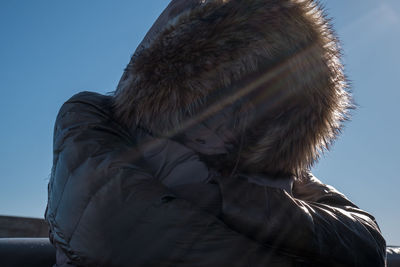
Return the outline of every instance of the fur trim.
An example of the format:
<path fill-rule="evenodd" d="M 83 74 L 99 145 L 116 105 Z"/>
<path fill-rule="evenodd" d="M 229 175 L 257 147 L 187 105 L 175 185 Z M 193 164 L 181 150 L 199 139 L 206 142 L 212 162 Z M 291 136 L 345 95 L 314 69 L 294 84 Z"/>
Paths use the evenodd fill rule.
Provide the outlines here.
<path fill-rule="evenodd" d="M 342 123 L 348 116 L 347 112 L 352 105 L 340 57 L 339 43 L 319 3 L 311 0 L 215 0 L 202 1 L 170 19 L 145 46 L 141 46 L 133 57 L 115 93 L 115 113 L 128 126 L 140 125 L 156 135 L 171 136 L 183 129 L 186 124 L 208 116 L 227 106 L 235 106 L 235 116 L 238 120 L 237 134 L 244 138 L 238 169 L 245 172 L 298 173 L 309 168 L 332 142 L 340 131 Z"/>

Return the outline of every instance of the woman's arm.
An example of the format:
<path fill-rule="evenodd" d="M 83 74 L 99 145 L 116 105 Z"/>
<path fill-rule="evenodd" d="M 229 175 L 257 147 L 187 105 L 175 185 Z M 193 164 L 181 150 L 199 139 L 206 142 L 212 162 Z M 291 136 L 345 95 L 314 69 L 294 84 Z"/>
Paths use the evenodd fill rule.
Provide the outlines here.
<path fill-rule="evenodd" d="M 309 174 L 300 181 L 295 181 L 293 189 L 293 196 L 281 189 L 250 183 L 239 175 L 231 178 L 222 177 L 218 180 L 221 190 L 223 203 L 222 208 L 222 218 L 227 225 L 239 232 L 245 233 L 254 240 L 284 250 L 289 254 L 303 256 L 318 266 L 385 266 L 385 241 L 374 218 L 366 212 L 362 211 L 332 187 L 323 184 L 310 174 Z"/>

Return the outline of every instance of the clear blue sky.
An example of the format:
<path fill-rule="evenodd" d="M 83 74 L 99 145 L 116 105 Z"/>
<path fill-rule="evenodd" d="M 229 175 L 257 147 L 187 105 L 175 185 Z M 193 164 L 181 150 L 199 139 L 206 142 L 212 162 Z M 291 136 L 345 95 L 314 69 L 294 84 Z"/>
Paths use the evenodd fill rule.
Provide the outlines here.
<path fill-rule="evenodd" d="M 79 91 L 86 90 L 103 93 L 114 90 L 122 72 L 131 55 L 149 27 L 167 4 L 168 0 L 135 1 L 129 0 L 100 1 L 8 0 L 0 0 L 0 87 L 1 91 L 0 120 L 0 214 L 42 217 L 45 209 L 47 194 L 46 188 L 52 163 L 52 133 L 56 115 L 63 102 Z M 324 182 L 332 185 L 349 197 L 355 203 L 375 216 L 389 244 L 400 244 L 400 201 L 399 192 L 400 184 L 398 168 L 400 161 L 400 121 L 399 117 L 400 83 L 400 0 L 324 0 L 343 45 L 346 72 L 352 82 L 356 102 L 360 106 L 354 113 L 352 121 L 348 122 L 342 136 L 314 169 L 314 174 Z"/>

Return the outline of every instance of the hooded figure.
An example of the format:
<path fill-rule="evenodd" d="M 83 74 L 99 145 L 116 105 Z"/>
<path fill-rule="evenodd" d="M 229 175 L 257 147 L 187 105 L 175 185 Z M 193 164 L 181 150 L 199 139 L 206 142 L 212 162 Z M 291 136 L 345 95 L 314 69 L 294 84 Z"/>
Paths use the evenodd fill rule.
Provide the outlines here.
<path fill-rule="evenodd" d="M 135 52 L 122 77 L 117 89 L 109 95 L 87 92 L 78 93 L 65 102 L 58 113 L 54 130 L 54 160 L 50 182 L 46 219 L 50 226 L 50 239 L 57 249 L 57 266 L 298 266 L 385 266 L 385 241 L 373 216 L 361 210 L 332 187 L 322 183 L 308 171 L 312 165 L 338 134 L 352 104 L 339 56 L 339 44 L 331 27 L 319 4 L 311 0 L 173 0 L 157 20 Z"/>

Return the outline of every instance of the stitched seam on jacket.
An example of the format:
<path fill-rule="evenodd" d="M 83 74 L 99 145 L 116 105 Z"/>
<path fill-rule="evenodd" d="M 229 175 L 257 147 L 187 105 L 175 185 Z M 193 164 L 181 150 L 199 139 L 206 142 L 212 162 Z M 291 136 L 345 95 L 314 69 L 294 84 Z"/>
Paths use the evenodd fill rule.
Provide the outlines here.
<path fill-rule="evenodd" d="M 54 214 L 57 214 L 58 208 L 61 201 L 63 197 L 64 192 L 67 184 L 70 179 L 71 175 L 85 163 L 88 159 L 94 155 L 95 154 L 91 154 L 86 157 L 83 162 L 82 162 L 76 167 L 71 170 L 70 171 L 68 177 L 64 183 L 62 189 L 60 197 L 56 205 L 55 206 Z M 80 125 L 73 127 L 77 129 L 72 129 L 75 130 L 81 128 L 80 130 L 85 131 L 83 130 L 93 129 L 92 126 L 94 126 L 98 123 L 89 123 L 91 124 Z M 56 166 L 54 169 L 54 174 L 56 173 L 58 162 L 59 156 L 58 156 L 56 164 Z M 61 154 L 63 150 L 58 151 L 58 155 L 60 155 Z M 63 141 L 63 145 L 65 142 L 66 141 Z M 60 137 L 60 138 L 64 136 L 64 135 Z"/>
<path fill-rule="evenodd" d="M 91 124 L 95 124 L 96 123 L 90 123 L 90 124 L 78 125 L 67 127 L 63 129 L 57 131 L 57 139 L 63 138 L 62 144 L 57 148 L 58 154 L 57 161 L 55 164 L 54 170 L 54 174 L 52 175 L 55 175 L 57 168 L 60 155 L 63 151 L 63 149 L 59 150 L 61 149 L 58 148 L 64 146 L 65 140 L 68 136 L 71 130 L 75 130 L 81 128 L 85 129 L 89 129 L 91 127 L 87 127 Z M 72 170 L 70 172 L 63 185 L 60 197 L 55 206 L 54 215 L 57 216 L 57 212 L 59 207 L 59 203 L 60 203 L 63 197 L 66 186 L 73 172 L 80 167 L 84 163 L 82 163 Z M 66 116 L 68 114 L 77 112 L 68 110 L 61 114 L 60 120 Z M 59 120 L 57 120 L 55 125 L 59 124 Z M 60 137 L 58 136 L 61 132 L 62 134 Z M 54 144 L 56 144 L 55 139 L 53 143 Z M 86 161 L 89 157 L 88 157 L 84 160 Z M 66 103 L 71 103 L 67 101 Z"/>
<path fill-rule="evenodd" d="M 72 239 L 76 230 L 80 224 L 81 220 L 93 198 L 94 197 L 107 185 L 115 179 L 115 175 L 114 178 L 109 179 L 107 182 L 98 188 L 95 193 L 92 194 L 80 216 L 69 238 L 67 239 L 63 238 L 59 233 L 63 234 L 57 223 L 54 217 L 55 216 L 51 216 L 50 220 L 52 224 L 56 231 L 58 238 L 63 240 L 65 243 L 60 245 L 65 246 L 68 248 L 66 251 L 62 250 L 69 255 L 73 255 L 73 257 L 78 257 L 80 258 L 75 260 L 79 261 L 83 261 L 87 258 L 83 256 L 78 252 L 72 249 L 71 250 L 70 242 Z M 130 168 L 123 168 L 125 167 L 119 168 L 114 167 L 110 169 L 114 169 L 117 171 L 121 169 L 132 169 Z M 144 213 L 148 211 L 149 209 L 153 204 L 152 202 L 146 209 L 145 207 Z"/>
<path fill-rule="evenodd" d="M 86 211 L 89 205 L 92 201 L 95 196 L 106 186 L 116 179 L 115 174 L 114 176 L 101 186 L 93 193 L 85 206 L 85 207 L 82 212 L 72 232 L 71 233 L 69 240 L 68 238 L 68 243 L 69 243 L 73 236 L 80 223 L 82 218 Z M 114 169 L 117 171 L 120 169 Z M 151 206 L 152 204 L 148 205 Z"/>
<path fill-rule="evenodd" d="M 55 216 L 57 216 L 57 212 L 58 212 L 59 205 L 64 195 L 64 193 L 66 186 L 70 179 L 74 171 L 75 171 L 80 168 L 83 164 L 85 162 L 90 158 L 88 156 L 83 162 L 71 171 L 68 175 L 64 184 L 62 188 L 61 194 L 54 211 Z"/>
<path fill-rule="evenodd" d="M 90 197 L 85 206 L 85 207 L 81 213 L 81 214 L 79 217 L 78 221 L 75 226 L 72 232 L 71 233 L 70 237 L 69 237 L 67 242 L 69 243 L 71 240 L 76 230 L 79 225 L 81 220 L 87 209 L 92 200 L 101 190 L 102 189 L 111 182 L 114 181 L 115 177 L 114 177 L 110 179 L 96 190 Z"/>

